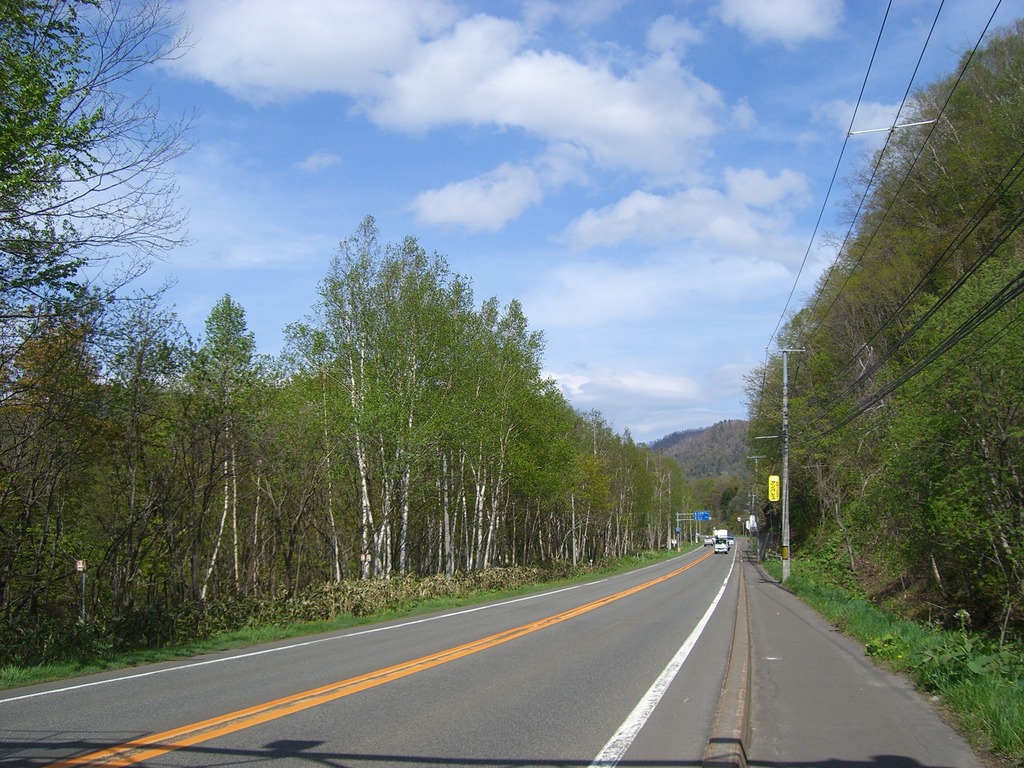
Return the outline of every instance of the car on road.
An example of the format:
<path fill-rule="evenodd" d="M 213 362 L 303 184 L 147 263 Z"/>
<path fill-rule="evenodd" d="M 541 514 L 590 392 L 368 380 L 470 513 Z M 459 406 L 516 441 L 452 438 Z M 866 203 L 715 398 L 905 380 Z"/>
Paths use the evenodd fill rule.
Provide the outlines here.
<path fill-rule="evenodd" d="M 715 538 L 712 536 L 708 536 L 703 539 L 703 546 L 711 546 L 715 544 Z"/>
<path fill-rule="evenodd" d="M 723 553 L 728 554 L 730 550 L 728 541 L 720 541 L 715 542 L 714 547 L 714 553 Z"/>

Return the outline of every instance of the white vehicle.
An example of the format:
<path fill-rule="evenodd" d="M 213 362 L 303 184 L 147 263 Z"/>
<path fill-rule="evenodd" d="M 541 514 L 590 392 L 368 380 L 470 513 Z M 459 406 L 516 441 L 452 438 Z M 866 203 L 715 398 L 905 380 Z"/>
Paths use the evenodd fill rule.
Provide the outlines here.
<path fill-rule="evenodd" d="M 728 554 L 730 550 L 729 543 L 725 540 L 720 540 L 715 542 L 714 549 L 715 554 L 721 553 Z"/>
<path fill-rule="evenodd" d="M 708 536 L 703 538 L 703 546 L 710 546 L 715 544 L 715 538 L 712 536 Z"/>

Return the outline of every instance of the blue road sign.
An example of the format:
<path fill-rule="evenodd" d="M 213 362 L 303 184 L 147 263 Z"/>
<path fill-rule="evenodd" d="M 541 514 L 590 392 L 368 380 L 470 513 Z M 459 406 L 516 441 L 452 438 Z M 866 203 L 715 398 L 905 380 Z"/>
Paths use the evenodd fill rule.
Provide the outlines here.
<path fill-rule="evenodd" d="M 710 521 L 710 511 L 704 510 L 696 511 L 692 514 L 694 515 L 693 519 L 696 521 Z"/>

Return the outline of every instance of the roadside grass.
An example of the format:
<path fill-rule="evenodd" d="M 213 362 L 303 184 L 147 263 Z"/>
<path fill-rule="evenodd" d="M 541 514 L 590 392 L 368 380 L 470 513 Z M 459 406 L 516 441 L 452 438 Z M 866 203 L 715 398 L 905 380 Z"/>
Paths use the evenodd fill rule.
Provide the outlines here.
<path fill-rule="evenodd" d="M 584 567 L 571 575 L 486 589 L 472 588 L 453 594 L 416 599 L 404 598 L 401 603 L 364 615 L 340 613 L 328 619 L 309 621 L 295 621 L 263 623 L 219 632 L 210 636 L 170 645 L 121 653 L 97 654 L 60 662 L 24 666 L 8 665 L 0 666 L 0 690 L 16 688 L 93 674 L 177 660 L 327 633 L 343 631 L 354 627 L 400 619 L 529 594 L 596 579 L 632 570 L 679 555 L 675 550 L 640 553 L 636 555 L 604 561 L 591 567 Z"/>
<path fill-rule="evenodd" d="M 995 641 L 967 630 L 969 617 L 963 616 L 959 630 L 946 630 L 900 618 L 875 606 L 864 597 L 822 582 L 822 575 L 811 562 L 800 560 L 785 583 L 786 588 L 814 608 L 846 635 L 864 644 L 865 653 L 890 670 L 906 675 L 920 690 L 936 696 L 957 721 L 961 732 L 975 748 L 989 752 L 1016 765 L 1024 765 L 1024 648 L 1018 643 L 1000 645 Z M 765 567 L 776 580 L 781 580 L 781 563 L 769 560 Z"/>

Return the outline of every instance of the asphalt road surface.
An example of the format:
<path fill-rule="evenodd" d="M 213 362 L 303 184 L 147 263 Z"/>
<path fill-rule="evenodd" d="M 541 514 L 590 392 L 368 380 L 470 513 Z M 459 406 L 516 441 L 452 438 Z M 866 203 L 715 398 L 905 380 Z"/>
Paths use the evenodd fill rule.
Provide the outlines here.
<path fill-rule="evenodd" d="M 239 766 L 275 760 L 286 766 L 479 766 L 702 765 L 726 672 L 736 613 L 740 565 L 735 554 L 715 555 L 705 548 L 627 574 L 536 595 L 262 647 L 0 693 L 0 765 L 9 766 L 90 765 Z"/>
<path fill-rule="evenodd" d="M 752 559 L 742 567 L 751 642 L 751 671 L 749 684 L 752 694 L 746 746 L 750 766 L 798 768 L 980 768 L 984 762 L 938 714 L 934 702 L 914 689 L 908 681 L 874 666 L 861 645 L 844 636 L 810 608 L 765 575 Z"/>
<path fill-rule="evenodd" d="M 244 650 L 0 693 L 0 766 L 242 766 L 273 761 L 282 765 L 363 768 L 386 766 L 541 767 L 608 766 L 770 768 L 979 768 L 984 764 L 905 680 L 876 669 L 857 646 L 763 573 L 741 542 L 729 555 L 714 555 L 709 546 L 624 575 L 529 596 Z"/>

